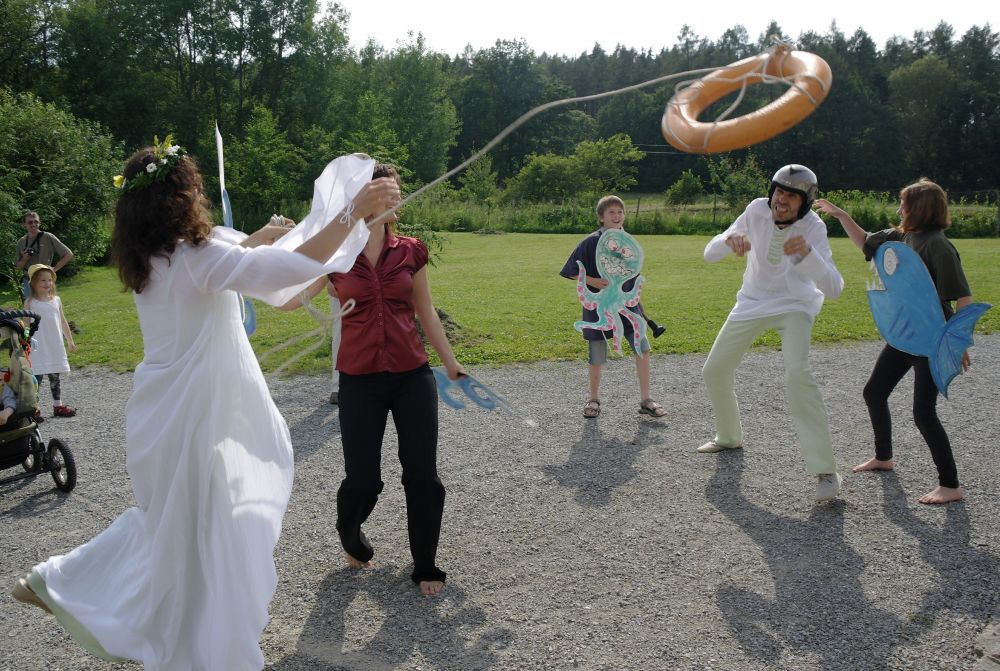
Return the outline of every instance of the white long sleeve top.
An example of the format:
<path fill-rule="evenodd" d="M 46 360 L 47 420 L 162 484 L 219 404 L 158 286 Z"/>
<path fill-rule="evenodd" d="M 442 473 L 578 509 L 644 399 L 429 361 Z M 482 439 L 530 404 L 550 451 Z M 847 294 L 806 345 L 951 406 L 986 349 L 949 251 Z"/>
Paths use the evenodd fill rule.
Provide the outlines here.
<path fill-rule="evenodd" d="M 825 297 L 838 298 L 843 289 L 844 281 L 833 262 L 825 225 L 816 213 L 811 212 L 783 230 L 776 227 L 766 198 L 760 198 L 751 202 L 740 216 L 722 233 L 714 237 L 705 247 L 704 257 L 707 262 L 716 262 L 733 253 L 726 243 L 727 238 L 738 233 L 745 233 L 750 243 L 750 251 L 746 254 L 747 264 L 737 301 L 729 316 L 733 320 L 747 320 L 799 311 L 805 312 L 814 318 L 819 313 Z M 796 235 L 804 236 L 812 251 L 804 257 L 785 255 L 782 250 L 784 241 Z"/>

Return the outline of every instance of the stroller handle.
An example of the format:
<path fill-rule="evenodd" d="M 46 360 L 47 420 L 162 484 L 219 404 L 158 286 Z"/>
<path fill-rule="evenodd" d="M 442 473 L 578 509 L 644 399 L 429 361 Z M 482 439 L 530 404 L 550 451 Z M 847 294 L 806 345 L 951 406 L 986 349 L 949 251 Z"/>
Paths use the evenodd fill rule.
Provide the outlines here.
<path fill-rule="evenodd" d="M 15 329 L 20 337 L 30 339 L 36 332 L 40 322 L 41 318 L 38 314 L 27 310 L 16 309 L 10 310 L 0 311 L 0 326 L 7 326 Z M 31 323 L 28 329 L 28 333 L 25 335 L 20 319 L 29 319 Z"/>

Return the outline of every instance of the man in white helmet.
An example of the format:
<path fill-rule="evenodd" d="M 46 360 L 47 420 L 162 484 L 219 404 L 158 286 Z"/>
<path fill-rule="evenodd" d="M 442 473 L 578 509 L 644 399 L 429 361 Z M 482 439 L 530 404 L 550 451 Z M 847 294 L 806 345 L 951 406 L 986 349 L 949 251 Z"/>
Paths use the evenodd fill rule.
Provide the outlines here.
<path fill-rule="evenodd" d="M 711 239 L 704 251 L 705 261 L 717 262 L 731 253 L 748 260 L 736 303 L 717 337 L 702 370 L 717 422 L 715 438 L 696 449 L 702 454 L 742 448 L 742 430 L 735 388 L 735 370 L 754 341 L 764 330 L 775 329 L 780 337 L 785 370 L 786 399 L 808 472 L 817 476 L 816 500 L 823 501 L 836 497 L 841 487 L 823 398 L 810 370 L 809 355 L 812 325 L 826 297 L 837 298 L 843 290 L 843 279 L 833 262 L 824 222 L 810 208 L 818 193 L 817 176 L 805 166 L 793 164 L 778 169 L 772 180 L 769 197 L 753 200 L 727 230 Z"/>

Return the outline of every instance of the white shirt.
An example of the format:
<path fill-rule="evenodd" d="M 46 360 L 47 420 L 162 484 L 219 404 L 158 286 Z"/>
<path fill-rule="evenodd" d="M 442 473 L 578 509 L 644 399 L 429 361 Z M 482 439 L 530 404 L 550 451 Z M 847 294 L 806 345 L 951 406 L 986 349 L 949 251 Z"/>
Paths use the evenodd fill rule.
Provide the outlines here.
<path fill-rule="evenodd" d="M 737 295 L 737 302 L 729 316 L 734 321 L 747 320 L 799 311 L 805 312 L 814 318 L 819 313 L 825 297 L 837 298 L 843 290 L 844 281 L 833 262 L 825 225 L 816 213 L 811 212 L 783 230 L 775 226 L 767 198 L 760 198 L 751 202 L 740 216 L 722 233 L 714 237 L 705 247 L 704 257 L 707 262 L 716 262 L 733 253 L 726 243 L 727 238 L 737 233 L 746 235 L 750 243 L 750 250 L 746 255 L 747 263 L 742 286 Z M 812 251 L 805 257 L 785 255 L 782 250 L 783 241 L 797 235 L 803 236 Z"/>

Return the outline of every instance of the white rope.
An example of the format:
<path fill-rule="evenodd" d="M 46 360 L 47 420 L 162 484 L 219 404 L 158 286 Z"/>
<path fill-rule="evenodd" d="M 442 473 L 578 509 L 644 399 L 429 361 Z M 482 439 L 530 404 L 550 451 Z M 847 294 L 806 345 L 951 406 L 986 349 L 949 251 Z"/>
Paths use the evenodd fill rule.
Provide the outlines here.
<path fill-rule="evenodd" d="M 318 336 L 318 340 L 307 348 L 298 352 L 289 359 L 283 362 L 272 374 L 278 375 L 307 355 L 313 352 L 326 343 L 327 331 L 332 337 L 333 323 L 342 318 L 353 310 L 356 306 L 356 300 L 351 298 L 343 303 L 339 311 L 329 314 L 324 313 L 312 306 L 308 291 L 302 291 L 299 296 L 300 302 L 310 316 L 319 324 L 317 328 L 305 334 L 296 336 L 269 349 L 258 356 L 258 361 L 262 362 L 268 357 L 291 346 Z"/>
<path fill-rule="evenodd" d="M 554 108 L 566 105 L 592 101 L 634 91 L 661 83 L 675 78 L 712 72 L 719 68 L 714 67 L 691 70 L 663 76 L 610 91 L 590 95 L 567 98 L 546 103 L 536 107 L 523 114 L 510 124 L 472 156 L 451 170 L 415 191 L 403 200 L 396 206 L 380 215 L 369 224 L 370 227 L 383 222 L 395 212 L 430 189 L 460 172 L 486 154 L 518 128 L 537 115 Z"/>
<path fill-rule="evenodd" d="M 566 98 L 542 104 L 523 114 L 506 127 L 478 151 L 454 168 L 413 192 L 398 204 L 367 223 L 369 228 L 384 222 L 397 211 L 435 186 L 457 174 L 486 154 L 522 125 L 541 113 L 561 106 L 597 100 L 631 92 L 682 77 L 698 76 L 717 71 L 720 67 L 710 67 L 690 70 L 673 74 L 660 76 L 643 82 L 596 94 Z M 713 126 L 709 133 L 708 138 L 717 124 L 722 121 L 737 108 L 744 96 L 748 80 L 754 77 L 767 84 L 781 83 L 790 85 L 806 95 L 815 104 L 813 97 L 788 77 L 777 77 L 766 73 L 766 66 L 775 51 L 781 53 L 783 58 L 791 46 L 772 37 L 777 46 L 762 63 L 761 67 L 745 74 L 741 78 L 721 81 L 742 81 L 743 85 L 735 102 L 713 121 Z M 260 355 L 260 359 L 317 335 L 322 335 L 329 328 L 332 333 L 332 323 L 354 309 L 353 299 L 346 302 L 338 314 L 326 315 L 312 306 L 307 293 L 303 292 L 300 297 L 303 306 L 316 322 L 320 324 L 320 328 L 277 345 Z M 273 374 L 278 374 L 306 355 L 314 351 L 324 343 L 325 339 L 298 353 L 275 370 Z M 350 201 L 340 218 L 341 224 L 351 224 L 355 202 Z M 675 94 L 698 81 L 700 77 L 681 81 L 675 87 Z M 672 97 L 668 104 L 675 104 Z"/>
<path fill-rule="evenodd" d="M 350 225 L 353 221 L 353 213 L 355 209 L 355 204 L 354 200 L 348 201 L 348 203 L 340 219 L 340 223 L 346 225 Z"/>

